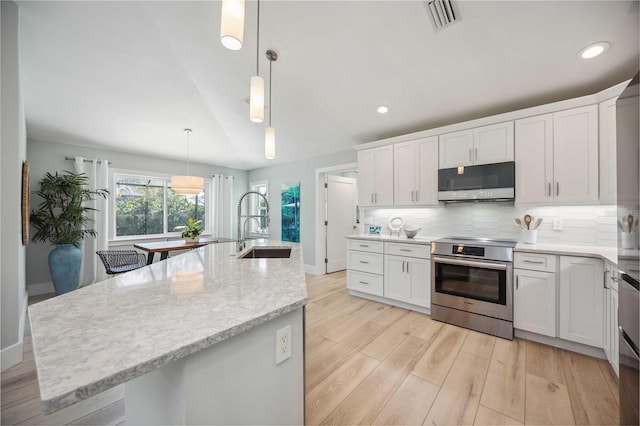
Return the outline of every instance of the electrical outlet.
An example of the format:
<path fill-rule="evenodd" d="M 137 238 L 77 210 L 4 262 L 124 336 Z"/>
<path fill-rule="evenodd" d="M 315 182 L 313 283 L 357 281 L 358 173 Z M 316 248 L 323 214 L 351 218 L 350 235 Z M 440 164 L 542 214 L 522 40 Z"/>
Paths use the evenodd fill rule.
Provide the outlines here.
<path fill-rule="evenodd" d="M 291 325 L 276 331 L 276 364 L 279 364 L 291 357 Z"/>
<path fill-rule="evenodd" d="M 553 223 L 553 229 L 559 231 L 563 229 L 563 222 L 562 218 L 554 218 Z"/>

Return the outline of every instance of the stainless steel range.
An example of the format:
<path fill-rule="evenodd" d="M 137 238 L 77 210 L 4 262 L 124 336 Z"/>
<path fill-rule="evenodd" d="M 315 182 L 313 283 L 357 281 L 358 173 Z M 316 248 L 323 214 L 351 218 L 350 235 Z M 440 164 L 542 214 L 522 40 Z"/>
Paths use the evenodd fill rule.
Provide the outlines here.
<path fill-rule="evenodd" d="M 517 241 L 458 237 L 449 237 L 432 242 L 431 252 L 431 318 L 508 339 L 513 339 L 513 250 Z"/>

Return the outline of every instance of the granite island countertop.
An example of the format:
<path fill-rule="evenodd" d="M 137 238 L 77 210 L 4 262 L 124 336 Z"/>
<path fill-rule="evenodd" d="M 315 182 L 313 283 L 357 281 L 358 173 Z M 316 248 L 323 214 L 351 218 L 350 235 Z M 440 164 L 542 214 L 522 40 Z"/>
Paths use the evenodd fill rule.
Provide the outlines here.
<path fill-rule="evenodd" d="M 29 311 L 34 352 L 43 411 L 51 413 L 147 373 L 171 362 L 208 347 L 306 305 L 307 293 L 301 247 L 295 243 L 266 240 L 248 241 L 247 251 L 255 245 L 292 246 L 291 257 L 286 259 L 241 259 L 236 255 L 234 243 L 209 245 L 30 306 Z"/>

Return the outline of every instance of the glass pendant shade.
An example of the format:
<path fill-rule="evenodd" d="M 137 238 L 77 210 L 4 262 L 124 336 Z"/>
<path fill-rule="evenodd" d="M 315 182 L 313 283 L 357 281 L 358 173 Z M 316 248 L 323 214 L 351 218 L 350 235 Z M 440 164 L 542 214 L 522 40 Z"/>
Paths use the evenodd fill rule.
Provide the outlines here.
<path fill-rule="evenodd" d="M 192 176 L 171 176 L 171 186 L 175 193 L 179 195 L 196 195 L 200 193 L 204 188 L 204 180 L 202 177 Z"/>
<path fill-rule="evenodd" d="M 245 0 L 222 0 L 221 21 L 221 31 L 220 35 L 221 43 L 227 48 L 231 50 L 241 50 L 243 43 L 244 22 L 245 10 Z"/>
<path fill-rule="evenodd" d="M 267 127 L 265 131 L 265 159 L 275 159 L 275 129 L 272 127 Z"/>
<path fill-rule="evenodd" d="M 264 121 L 264 79 L 259 76 L 252 76 L 250 84 L 250 118 L 252 122 L 260 123 Z"/>

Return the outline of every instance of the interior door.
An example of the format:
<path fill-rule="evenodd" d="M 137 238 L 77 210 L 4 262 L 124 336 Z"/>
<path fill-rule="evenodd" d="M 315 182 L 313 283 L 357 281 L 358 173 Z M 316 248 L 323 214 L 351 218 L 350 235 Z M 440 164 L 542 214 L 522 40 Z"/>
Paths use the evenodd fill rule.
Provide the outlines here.
<path fill-rule="evenodd" d="M 326 272 L 329 273 L 346 269 L 347 251 L 347 241 L 345 237 L 353 233 L 356 223 L 357 186 L 356 179 L 330 175 L 327 177 L 326 212 Z"/>

